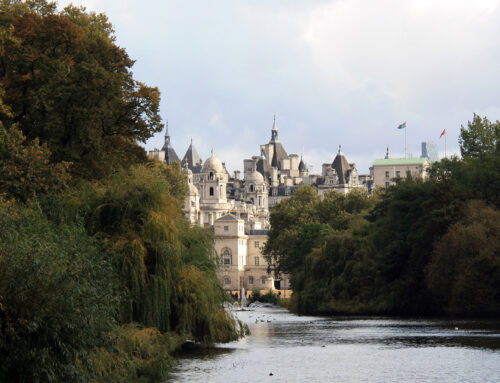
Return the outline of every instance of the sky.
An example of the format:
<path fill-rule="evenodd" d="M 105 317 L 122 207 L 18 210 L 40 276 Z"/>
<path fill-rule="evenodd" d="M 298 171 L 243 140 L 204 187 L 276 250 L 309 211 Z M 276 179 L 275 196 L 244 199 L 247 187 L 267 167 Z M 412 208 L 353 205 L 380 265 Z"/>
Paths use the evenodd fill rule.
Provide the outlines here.
<path fill-rule="evenodd" d="M 500 0 L 220 0 L 216 1 L 196 0 L 75 0 L 58 2 L 60 8 L 70 3 L 107 15 L 114 27 L 118 44 L 136 61 L 133 70 L 135 79 L 160 89 L 162 97 L 160 114 L 169 127 L 173 147 L 181 159 L 187 149 L 191 138 L 202 159 L 209 157 L 212 148 L 230 171 L 243 169 L 243 159 L 260 154 L 259 145 L 270 141 L 274 113 L 282 144 L 289 153 L 301 154 L 313 172 L 320 172 L 322 163 L 332 162 L 340 145 L 349 162 L 354 162 L 360 174 L 366 174 L 375 159 L 384 157 L 388 146 L 392 158 L 404 157 L 405 133 L 396 126 L 406 121 L 407 155 L 420 156 L 422 140 L 438 143 L 441 156 L 445 154 L 445 138 L 439 138 L 442 131 L 446 129 L 447 154 L 459 153 L 458 139 L 461 125 L 466 125 L 475 112 L 496 122 L 500 116 Z M 145 143 L 145 149 L 162 148 L 165 134 L 159 133 Z"/>

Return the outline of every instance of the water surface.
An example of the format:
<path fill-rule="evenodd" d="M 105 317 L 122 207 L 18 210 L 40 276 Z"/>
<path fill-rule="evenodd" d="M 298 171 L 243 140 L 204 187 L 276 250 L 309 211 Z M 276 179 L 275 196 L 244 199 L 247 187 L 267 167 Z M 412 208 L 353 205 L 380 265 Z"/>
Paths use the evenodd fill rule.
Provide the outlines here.
<path fill-rule="evenodd" d="M 500 321 L 496 320 L 405 319 L 378 317 L 365 318 L 355 317 L 324 318 L 296 316 L 281 308 L 256 308 L 249 311 L 236 312 L 237 317 L 249 325 L 252 334 L 239 341 L 217 346 L 213 349 L 182 354 L 170 381 L 183 382 L 374 382 L 386 383 L 397 382 L 500 382 Z"/>

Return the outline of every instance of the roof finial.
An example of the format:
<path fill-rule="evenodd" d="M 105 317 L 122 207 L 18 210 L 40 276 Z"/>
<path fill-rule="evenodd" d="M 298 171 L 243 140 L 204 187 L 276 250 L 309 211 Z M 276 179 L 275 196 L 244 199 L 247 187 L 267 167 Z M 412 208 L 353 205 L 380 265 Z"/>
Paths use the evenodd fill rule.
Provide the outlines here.
<path fill-rule="evenodd" d="M 185 161 L 185 168 L 187 171 L 188 167 L 188 160 L 186 156 Z"/>
<path fill-rule="evenodd" d="M 341 146 L 339 143 L 339 148 L 338 153 L 341 154 Z"/>
<path fill-rule="evenodd" d="M 193 144 L 193 140 L 191 136 L 190 143 L 191 146 Z"/>
<path fill-rule="evenodd" d="M 214 150 L 212 147 L 211 152 L 212 158 L 214 155 Z"/>
<path fill-rule="evenodd" d="M 389 147 L 387 147 L 387 149 L 385 159 L 389 159 Z"/>

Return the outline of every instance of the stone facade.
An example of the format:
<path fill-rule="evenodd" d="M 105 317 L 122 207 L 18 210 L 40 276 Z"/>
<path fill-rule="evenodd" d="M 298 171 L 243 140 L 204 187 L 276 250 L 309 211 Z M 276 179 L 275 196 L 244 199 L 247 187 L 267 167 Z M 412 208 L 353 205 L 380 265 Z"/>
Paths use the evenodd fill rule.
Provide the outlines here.
<path fill-rule="evenodd" d="M 370 172 L 373 183 L 373 187 L 388 187 L 395 184 L 397 178 L 405 178 L 409 173 L 412 177 L 424 180 L 428 177 L 428 170 L 430 166 L 430 162 L 428 158 L 390 158 L 388 149 L 384 159 L 376 159 L 370 168 Z"/>
<path fill-rule="evenodd" d="M 243 288 L 248 291 L 273 289 L 277 285 L 285 297 L 289 288 L 289 276 L 283 275 L 273 277 L 272 267 L 262 253 L 266 241 L 269 228 L 269 209 L 284 199 L 289 198 L 298 187 L 305 184 L 315 186 L 320 195 L 332 190 L 345 194 L 354 188 L 364 187 L 359 181 L 355 164 L 348 162 L 340 149 L 332 163 L 324 164 L 322 175 L 310 175 L 301 155 L 288 154 L 279 139 L 276 119 L 274 119 L 269 143 L 260 145 L 260 155 L 243 161 L 243 178 L 238 170 L 232 178 L 222 162 L 215 156 L 213 149 L 210 157 L 203 162 L 193 144 L 192 140 L 181 162 L 188 189 L 184 206 L 185 216 L 192 225 L 213 227 L 215 235 L 215 249 L 220 265 L 219 274 L 224 289 L 235 292 Z M 168 163 L 180 162 L 170 142 L 168 127 L 165 136 L 165 144 L 161 150 L 150 151 L 149 156 Z"/>

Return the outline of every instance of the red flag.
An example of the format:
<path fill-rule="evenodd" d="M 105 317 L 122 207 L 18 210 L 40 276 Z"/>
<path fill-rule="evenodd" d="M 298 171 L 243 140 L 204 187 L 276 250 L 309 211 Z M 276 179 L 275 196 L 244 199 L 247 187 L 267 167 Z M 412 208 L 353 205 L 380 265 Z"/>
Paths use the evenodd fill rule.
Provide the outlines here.
<path fill-rule="evenodd" d="M 446 129 L 444 129 L 439 138 L 440 138 L 444 135 L 446 134 Z"/>

